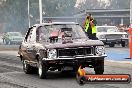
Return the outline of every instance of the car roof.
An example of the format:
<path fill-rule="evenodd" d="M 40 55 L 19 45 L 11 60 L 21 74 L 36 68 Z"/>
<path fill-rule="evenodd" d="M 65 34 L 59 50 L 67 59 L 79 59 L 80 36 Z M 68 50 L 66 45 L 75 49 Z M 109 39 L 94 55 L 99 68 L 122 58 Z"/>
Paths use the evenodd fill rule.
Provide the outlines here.
<path fill-rule="evenodd" d="M 99 27 L 117 27 L 115 26 L 96 26 Z"/>
<path fill-rule="evenodd" d="M 45 23 L 39 24 L 32 25 L 36 27 L 41 26 L 47 25 L 60 24 L 79 24 L 75 22 L 53 22 L 49 23 Z"/>
<path fill-rule="evenodd" d="M 19 32 L 6 32 L 9 33 L 21 33 Z"/>

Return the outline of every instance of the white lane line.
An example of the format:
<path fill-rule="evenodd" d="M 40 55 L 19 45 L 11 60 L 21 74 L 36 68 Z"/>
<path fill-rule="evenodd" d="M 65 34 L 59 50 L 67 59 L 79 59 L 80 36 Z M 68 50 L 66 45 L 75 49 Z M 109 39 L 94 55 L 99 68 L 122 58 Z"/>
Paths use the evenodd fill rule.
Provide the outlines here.
<path fill-rule="evenodd" d="M 132 61 L 119 61 L 111 60 L 107 60 L 105 61 L 114 62 L 121 63 L 132 64 Z"/>

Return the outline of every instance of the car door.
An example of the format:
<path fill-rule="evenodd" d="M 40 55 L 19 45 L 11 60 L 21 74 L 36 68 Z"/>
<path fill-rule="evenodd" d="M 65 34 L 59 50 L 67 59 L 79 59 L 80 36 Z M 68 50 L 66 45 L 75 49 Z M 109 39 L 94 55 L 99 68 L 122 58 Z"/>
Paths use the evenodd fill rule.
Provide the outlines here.
<path fill-rule="evenodd" d="M 30 59 L 30 60 L 35 61 L 36 59 L 35 60 L 36 52 L 36 45 L 35 47 L 36 43 L 36 27 L 33 27 L 30 31 L 30 33 L 27 39 L 27 53 Z"/>
<path fill-rule="evenodd" d="M 33 28 L 29 28 L 29 29 L 26 36 L 24 42 L 23 40 L 22 46 L 21 46 L 23 50 L 22 50 L 24 54 L 24 57 L 30 61 L 35 61 L 35 57 L 34 53 L 35 49 L 36 37 L 35 38 L 36 32 L 36 27 L 31 27 Z"/>
<path fill-rule="evenodd" d="M 32 28 L 33 27 L 29 28 L 29 30 L 28 30 L 24 39 L 21 45 L 20 44 L 21 54 L 22 54 L 24 59 L 29 60 L 31 60 L 28 54 L 29 52 L 27 50 L 28 46 L 28 42 L 30 37 L 29 37 L 31 33 L 30 33 Z"/>

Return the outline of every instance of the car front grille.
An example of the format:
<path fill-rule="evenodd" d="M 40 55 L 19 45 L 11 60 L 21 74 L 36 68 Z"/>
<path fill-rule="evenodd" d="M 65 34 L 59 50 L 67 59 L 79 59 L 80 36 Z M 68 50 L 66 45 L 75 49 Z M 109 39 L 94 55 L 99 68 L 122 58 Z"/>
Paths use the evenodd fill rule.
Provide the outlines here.
<path fill-rule="evenodd" d="M 107 35 L 105 36 L 107 40 L 108 39 L 119 39 L 123 36 L 119 34 L 110 34 L 112 35 Z"/>
<path fill-rule="evenodd" d="M 58 56 L 71 56 L 84 55 L 91 55 L 92 53 L 92 48 L 90 47 L 86 48 L 74 48 L 62 49 L 58 49 Z"/>

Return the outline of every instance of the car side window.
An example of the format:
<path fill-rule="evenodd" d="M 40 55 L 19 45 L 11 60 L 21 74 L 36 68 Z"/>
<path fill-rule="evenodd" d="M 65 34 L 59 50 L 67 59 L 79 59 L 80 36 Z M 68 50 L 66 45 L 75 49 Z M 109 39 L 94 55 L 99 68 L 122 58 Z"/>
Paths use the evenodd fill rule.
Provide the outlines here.
<path fill-rule="evenodd" d="M 26 42 L 31 43 L 36 42 L 36 36 L 35 38 L 36 34 L 35 30 L 36 32 L 35 27 L 32 28 L 28 30 L 30 31 L 28 31 L 26 36 L 25 39 Z"/>
<path fill-rule="evenodd" d="M 27 42 L 30 42 L 32 33 L 33 30 L 31 29 L 29 34 L 27 38 Z"/>
<path fill-rule="evenodd" d="M 37 41 L 47 42 L 49 37 L 49 33 L 47 32 L 50 31 L 43 26 L 42 26 L 38 28 L 36 32 L 36 41 L 39 42 Z"/>
<path fill-rule="evenodd" d="M 29 28 L 29 29 L 26 34 L 24 41 L 27 42 L 27 41 L 30 31 L 32 28 Z"/>

